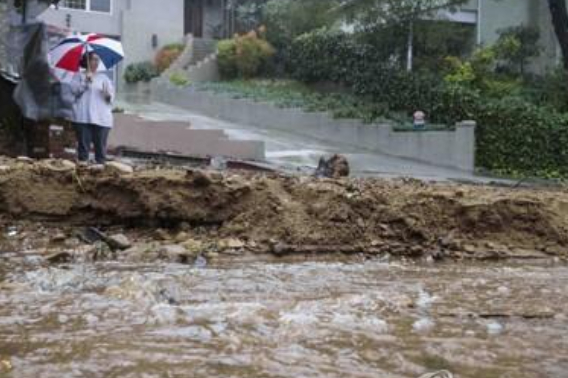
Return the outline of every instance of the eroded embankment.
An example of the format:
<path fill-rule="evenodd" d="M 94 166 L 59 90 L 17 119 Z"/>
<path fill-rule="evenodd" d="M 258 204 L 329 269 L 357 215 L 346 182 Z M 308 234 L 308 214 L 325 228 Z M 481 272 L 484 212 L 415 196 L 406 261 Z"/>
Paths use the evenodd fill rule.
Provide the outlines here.
<path fill-rule="evenodd" d="M 254 252 L 270 252 L 280 254 L 299 252 L 389 253 L 393 255 L 415 256 L 496 258 L 501 257 L 535 258 L 549 256 L 568 257 L 568 193 L 562 190 L 517 190 L 444 184 L 428 184 L 416 181 L 392 181 L 371 179 L 331 180 L 271 175 L 231 174 L 178 170 L 143 170 L 128 174 L 106 171 L 77 170 L 58 162 L 27 163 L 11 161 L 2 166 L 0 174 L 0 213 L 16 219 L 56 221 L 70 225 L 124 225 L 142 227 L 176 227 L 183 224 L 191 237 L 205 241 L 226 239 L 239 240 L 233 247 Z"/>

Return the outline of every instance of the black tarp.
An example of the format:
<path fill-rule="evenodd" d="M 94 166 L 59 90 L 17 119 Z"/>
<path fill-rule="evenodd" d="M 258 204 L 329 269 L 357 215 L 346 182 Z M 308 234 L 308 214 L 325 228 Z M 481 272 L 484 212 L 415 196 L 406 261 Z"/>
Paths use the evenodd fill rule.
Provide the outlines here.
<path fill-rule="evenodd" d="M 7 15 L 10 28 L 7 44 L 8 55 L 9 59 L 8 66 L 19 75 L 19 82 L 14 93 L 14 99 L 20 108 L 22 113 L 25 118 L 36 121 L 47 120 L 57 118 L 70 119 L 72 115 L 72 109 L 73 97 L 68 84 L 59 82 L 54 75 L 52 75 L 48 59 L 49 45 L 45 24 L 36 19 L 49 5 L 58 1 L 26 0 L 9 0 L 9 11 Z"/>
<path fill-rule="evenodd" d="M 56 118 L 70 119 L 72 115 L 72 109 L 74 98 L 70 90 L 69 84 L 59 82 L 52 74 L 48 59 L 48 47 L 46 27 L 43 23 L 33 23 L 12 28 L 13 32 L 17 34 L 22 46 L 24 46 L 20 71 L 20 81 L 14 93 L 14 99 L 19 106 L 25 118 L 37 121 Z"/>

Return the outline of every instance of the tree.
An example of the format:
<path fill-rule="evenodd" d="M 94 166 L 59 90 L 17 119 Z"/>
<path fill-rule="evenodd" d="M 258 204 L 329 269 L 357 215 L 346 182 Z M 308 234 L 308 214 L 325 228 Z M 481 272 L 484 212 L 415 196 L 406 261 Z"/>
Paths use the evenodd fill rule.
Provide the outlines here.
<path fill-rule="evenodd" d="M 391 27 L 401 28 L 406 31 L 407 36 L 406 51 L 406 62 L 407 70 L 411 71 L 413 67 L 414 49 L 415 31 L 416 23 L 421 20 L 428 19 L 440 19 L 439 12 L 445 10 L 453 10 L 457 7 L 467 2 L 467 0 L 341 0 L 337 10 L 339 14 L 347 15 L 348 19 L 354 24 L 357 29 L 364 32 L 370 32 Z"/>
<path fill-rule="evenodd" d="M 267 27 L 267 34 L 269 41 L 279 48 L 286 46 L 291 44 L 292 40 L 300 35 L 325 26 L 330 26 L 334 23 L 335 19 L 331 11 L 338 3 L 334 0 L 270 0 L 263 7 L 263 21 Z"/>
<path fill-rule="evenodd" d="M 559 43 L 560 45 L 563 58 L 563 63 L 564 69 L 568 71 L 568 8 L 565 0 L 548 0 L 549 8 L 551 13 L 553 26 Z"/>
<path fill-rule="evenodd" d="M 540 37 L 540 33 L 537 28 L 522 25 L 510 27 L 505 29 L 499 30 L 499 38 L 494 47 L 497 58 L 502 60 L 507 64 L 507 68 L 514 66 L 519 74 L 524 75 L 526 66 L 532 58 L 538 57 L 541 53 L 541 49 L 538 44 Z"/>

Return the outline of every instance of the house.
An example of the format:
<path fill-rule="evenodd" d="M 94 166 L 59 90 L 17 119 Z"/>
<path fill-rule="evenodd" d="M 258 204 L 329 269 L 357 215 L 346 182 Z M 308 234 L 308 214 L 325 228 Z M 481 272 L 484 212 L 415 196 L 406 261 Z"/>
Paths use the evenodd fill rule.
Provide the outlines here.
<path fill-rule="evenodd" d="M 463 17 L 458 21 L 473 23 L 477 29 L 476 44 L 483 46 L 487 46 L 496 42 L 499 36 L 499 30 L 513 26 L 524 25 L 538 28 L 541 34 L 540 43 L 542 51 L 540 58 L 534 60 L 532 69 L 536 72 L 542 73 L 558 65 L 561 60 L 561 54 L 558 42 L 552 26 L 551 16 L 547 1 L 539 0 L 471 0 L 457 13 Z"/>
<path fill-rule="evenodd" d="M 158 50 L 164 45 L 184 41 L 184 37 L 189 34 L 198 39 L 210 40 L 231 36 L 235 29 L 235 11 L 230 0 L 61 0 L 58 7 L 52 7 L 40 17 L 49 24 L 82 32 L 95 32 L 121 39 L 125 47 L 126 57 L 125 63 L 119 69 L 130 63 L 152 60 Z M 547 2 L 542 0 L 470 0 L 456 12 L 442 12 L 444 17 L 453 21 L 471 25 L 476 31 L 476 44 L 481 45 L 490 45 L 498 39 L 500 29 L 521 24 L 537 27 L 541 33 L 542 55 L 533 63 L 533 71 L 542 72 L 555 66 L 560 62 L 561 54 L 552 26 Z"/>
<path fill-rule="evenodd" d="M 161 47 L 168 44 L 183 42 L 186 35 L 191 34 L 196 38 L 210 39 L 224 37 L 232 34 L 231 25 L 234 25 L 234 15 L 227 5 L 228 0 L 66 0 L 61 0 L 58 6 L 47 10 L 40 18 L 48 24 L 64 27 L 83 33 L 94 32 L 119 39 L 123 42 L 126 58 L 119 70 L 127 64 L 152 60 Z"/>

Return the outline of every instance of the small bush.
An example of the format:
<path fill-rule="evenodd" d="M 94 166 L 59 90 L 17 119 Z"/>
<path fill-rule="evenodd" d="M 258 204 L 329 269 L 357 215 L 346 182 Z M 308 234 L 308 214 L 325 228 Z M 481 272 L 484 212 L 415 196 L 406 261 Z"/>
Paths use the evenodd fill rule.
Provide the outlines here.
<path fill-rule="evenodd" d="M 127 83 L 148 82 L 159 75 L 159 74 L 155 66 L 150 62 L 142 62 L 128 65 L 125 70 L 124 78 Z"/>
<path fill-rule="evenodd" d="M 186 75 L 182 73 L 178 72 L 177 72 L 170 75 L 169 79 L 171 83 L 177 86 L 182 86 L 180 87 L 186 86 L 190 84 L 190 81 Z"/>
<path fill-rule="evenodd" d="M 238 70 L 236 64 L 236 39 L 227 39 L 219 42 L 217 46 L 218 52 L 218 56 L 217 58 L 220 74 L 223 78 L 228 79 L 236 78 L 238 75 Z"/>
<path fill-rule="evenodd" d="M 173 62 L 179 58 L 185 47 L 183 44 L 170 44 L 165 46 L 156 54 L 155 61 L 155 65 L 160 73 L 164 72 L 164 71 L 170 67 Z"/>
<path fill-rule="evenodd" d="M 233 79 L 237 77 L 244 78 L 252 78 L 260 75 L 267 67 L 275 52 L 274 48 L 263 38 L 255 31 L 253 31 L 241 36 L 237 35 L 232 39 L 219 42 L 218 47 L 218 60 L 220 72 L 223 78 L 228 79 Z"/>

